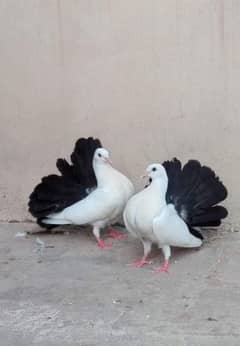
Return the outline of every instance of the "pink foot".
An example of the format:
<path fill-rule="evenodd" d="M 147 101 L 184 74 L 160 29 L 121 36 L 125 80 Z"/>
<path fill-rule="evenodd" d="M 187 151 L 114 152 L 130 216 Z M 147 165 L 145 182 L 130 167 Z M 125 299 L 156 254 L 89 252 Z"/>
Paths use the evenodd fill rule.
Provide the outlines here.
<path fill-rule="evenodd" d="M 159 267 L 154 269 L 153 272 L 157 273 L 166 272 L 168 273 L 169 265 L 168 261 L 166 260 L 163 265 Z"/>
<path fill-rule="evenodd" d="M 101 238 L 97 239 L 97 243 L 100 248 L 108 248 L 112 247 L 112 244 L 107 242 L 105 242 L 101 239 L 99 239 Z"/>
<path fill-rule="evenodd" d="M 143 257 L 143 258 L 134 261 L 129 264 L 131 266 L 140 267 L 146 264 L 152 264 L 152 262 L 147 260 L 145 260 L 147 259 Z"/>
<path fill-rule="evenodd" d="M 113 237 L 111 238 L 120 239 L 118 240 L 125 238 L 126 236 L 126 235 L 116 231 L 117 230 L 111 229 L 108 231 L 108 236 Z"/>

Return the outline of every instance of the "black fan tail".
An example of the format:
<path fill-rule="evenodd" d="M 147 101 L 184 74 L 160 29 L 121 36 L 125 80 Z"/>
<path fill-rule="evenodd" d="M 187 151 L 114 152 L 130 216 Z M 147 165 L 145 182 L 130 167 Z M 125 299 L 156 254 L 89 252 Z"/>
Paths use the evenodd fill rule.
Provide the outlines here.
<path fill-rule="evenodd" d="M 222 206 L 213 206 L 215 207 L 211 207 L 205 210 L 204 209 L 198 214 L 193 214 L 190 221 L 192 226 L 203 226 L 208 225 L 210 226 L 214 224 L 214 223 L 218 225 L 219 221 L 220 223 L 222 219 L 226 218 L 228 214 L 227 209 Z"/>
<path fill-rule="evenodd" d="M 167 161 L 163 163 L 168 176 L 168 188 L 166 198 L 167 203 L 173 203 L 179 214 L 189 226 L 212 227 L 219 226 L 228 213 L 226 208 L 217 205 L 227 198 L 227 189 L 219 179 L 211 168 L 201 165 L 198 160 L 189 160 L 181 170 L 181 162 L 175 158 L 171 161 Z"/>
<path fill-rule="evenodd" d="M 62 175 L 62 176 L 67 177 L 70 179 L 75 180 L 74 172 L 73 171 L 73 167 L 68 163 L 66 159 L 62 159 L 60 158 L 58 159 L 57 160 L 56 165 L 59 171 Z"/>
<path fill-rule="evenodd" d="M 37 185 L 29 198 L 29 212 L 36 218 L 39 225 L 46 227 L 43 223 L 42 220 L 50 214 L 62 211 L 62 210 L 86 197 L 91 189 L 95 187 L 97 183 L 95 174 L 92 165 L 94 153 L 97 148 L 102 147 L 100 140 L 91 137 L 87 138 L 80 138 L 76 143 L 72 154 L 71 155 L 71 165 L 66 160 L 61 158 L 57 160 L 56 165 L 61 175 L 52 174 L 43 178 L 40 184 Z"/>
<path fill-rule="evenodd" d="M 48 216 L 50 214 L 62 211 L 62 210 L 87 196 L 85 188 L 79 184 L 73 182 L 64 177 L 55 175 L 51 175 L 43 178 L 41 183 L 36 186 L 30 197 L 28 205 L 30 213 L 39 220 L 38 224 L 42 225 L 41 219 Z"/>
<path fill-rule="evenodd" d="M 69 167 L 72 167 L 72 174 L 75 179 L 80 183 L 89 188 L 96 186 L 97 182 L 92 163 L 95 150 L 98 148 L 102 147 L 100 140 L 91 137 L 87 138 L 81 138 L 76 142 L 74 150 L 71 155 L 71 159 L 72 165 Z"/>

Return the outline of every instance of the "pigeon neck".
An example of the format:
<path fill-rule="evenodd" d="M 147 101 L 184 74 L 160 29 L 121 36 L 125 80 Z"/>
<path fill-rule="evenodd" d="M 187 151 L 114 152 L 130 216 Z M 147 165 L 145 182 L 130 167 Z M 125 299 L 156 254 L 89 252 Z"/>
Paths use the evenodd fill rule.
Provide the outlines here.
<path fill-rule="evenodd" d="M 155 177 L 157 178 L 153 179 L 151 185 L 150 183 L 150 187 L 159 193 L 164 200 L 165 200 L 166 196 L 167 189 L 168 185 L 168 179 L 166 178 L 167 179 L 160 177 Z"/>
<path fill-rule="evenodd" d="M 97 186 L 100 187 L 104 187 L 109 186 L 113 172 L 115 171 L 113 167 L 109 164 L 108 164 L 100 162 L 96 163 L 93 163 L 93 165 L 97 181 Z"/>

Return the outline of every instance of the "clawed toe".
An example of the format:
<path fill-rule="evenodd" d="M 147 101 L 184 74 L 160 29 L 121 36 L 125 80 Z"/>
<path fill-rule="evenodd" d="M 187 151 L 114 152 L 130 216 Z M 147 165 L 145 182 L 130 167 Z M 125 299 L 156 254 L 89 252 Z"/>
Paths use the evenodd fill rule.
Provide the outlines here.
<path fill-rule="evenodd" d="M 104 242 L 103 240 L 99 240 L 101 241 L 98 241 L 98 246 L 101 248 L 111 248 L 112 246 L 112 244 L 107 242 Z"/>

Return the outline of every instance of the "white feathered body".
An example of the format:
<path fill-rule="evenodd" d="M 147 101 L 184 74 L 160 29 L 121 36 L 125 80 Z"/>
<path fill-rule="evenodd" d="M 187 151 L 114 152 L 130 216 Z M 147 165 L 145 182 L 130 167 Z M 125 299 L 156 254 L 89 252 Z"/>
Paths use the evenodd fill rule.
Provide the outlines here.
<path fill-rule="evenodd" d="M 153 243 L 155 243 L 160 247 L 167 245 L 172 246 L 191 247 L 200 246 L 202 242 L 201 240 L 191 235 L 186 224 L 177 213 L 174 206 L 171 204 L 166 205 L 165 197 L 167 186 L 163 184 L 161 180 L 155 180 L 145 189 L 133 196 L 128 202 L 124 211 L 124 220 L 127 228 L 131 234 L 143 240 L 149 240 Z"/>
<path fill-rule="evenodd" d="M 157 242 L 156 236 L 153 232 L 153 227 L 152 223 L 154 218 L 160 214 L 162 207 L 166 204 L 161 202 L 159 192 L 154 189 L 153 183 L 149 187 L 143 190 L 136 194 L 131 198 L 129 200 L 124 211 L 124 221 L 127 228 L 133 236 L 141 238 L 150 238 L 153 242 Z"/>
<path fill-rule="evenodd" d="M 160 215 L 153 219 L 153 231 L 157 238 L 159 246 L 167 245 L 179 247 L 199 247 L 202 243 L 201 239 L 195 237 L 190 233 L 188 228 L 185 222 L 179 216 L 173 204 L 169 204 L 162 208 Z"/>
<path fill-rule="evenodd" d="M 57 218 L 59 224 L 60 222 L 65 223 L 81 225 L 88 224 L 95 225 L 101 227 L 103 227 L 118 219 L 121 215 L 128 200 L 134 192 L 133 185 L 127 177 L 109 165 L 96 165 L 95 172 L 98 184 L 97 188 L 82 200 L 66 208 L 61 212 L 49 215 L 45 222 L 48 223 L 55 223 Z"/>

